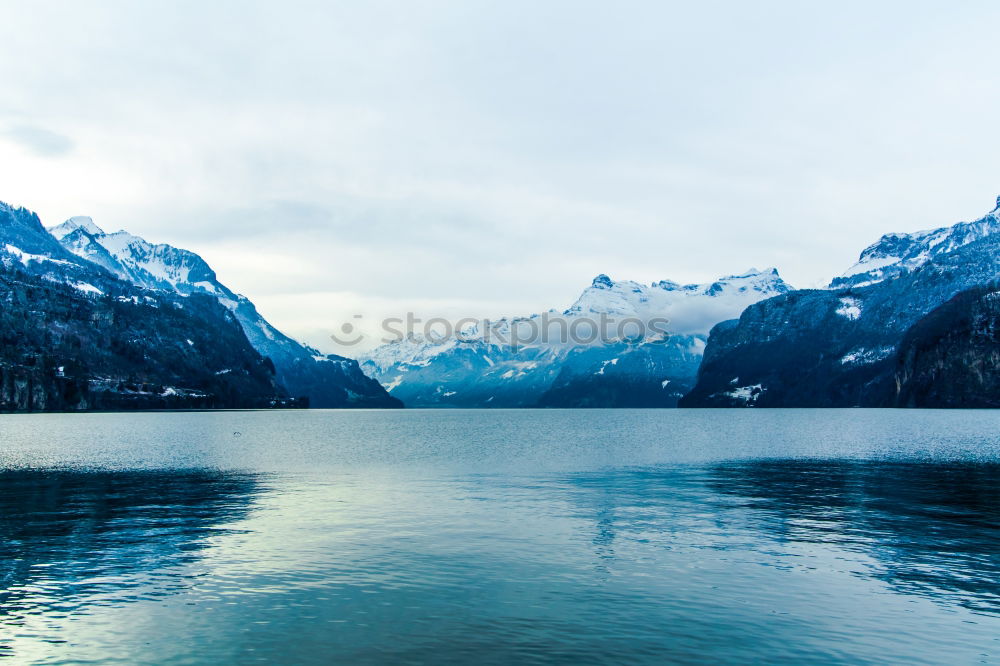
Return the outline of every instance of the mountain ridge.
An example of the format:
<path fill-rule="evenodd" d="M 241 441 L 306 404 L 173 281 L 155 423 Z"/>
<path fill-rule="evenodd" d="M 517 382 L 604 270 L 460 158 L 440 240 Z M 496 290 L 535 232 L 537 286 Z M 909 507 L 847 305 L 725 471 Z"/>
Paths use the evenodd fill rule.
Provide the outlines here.
<path fill-rule="evenodd" d="M 700 285 L 682 285 L 666 280 L 647 285 L 630 281 L 616 281 L 600 273 L 567 309 L 522 317 L 503 318 L 490 322 L 490 329 L 476 325 L 448 338 L 431 340 L 419 334 L 382 345 L 359 358 L 363 370 L 412 407 L 672 407 L 693 383 L 710 324 L 738 314 L 747 304 L 791 290 L 775 269 L 731 275 Z M 598 320 L 610 322 L 608 332 L 587 341 L 601 325 Z M 567 330 L 579 333 L 579 339 L 570 339 Z M 541 336 L 553 329 L 558 335 Z"/>
<path fill-rule="evenodd" d="M 737 320 L 722 322 L 712 329 L 695 388 L 678 403 L 683 407 L 809 407 L 892 406 L 897 403 L 896 366 L 901 344 L 909 330 L 930 312 L 963 291 L 995 282 L 1000 275 L 1000 226 L 996 225 L 996 209 L 974 223 L 963 223 L 908 237 L 924 246 L 909 250 L 913 260 L 893 263 L 892 269 L 859 281 L 834 288 L 796 291 L 749 306 Z"/>
<path fill-rule="evenodd" d="M 274 362 L 279 380 L 293 395 L 306 397 L 313 408 L 374 407 L 400 407 L 401 403 L 363 373 L 355 360 L 340 356 L 324 354 L 285 335 L 264 318 L 248 298 L 231 290 L 219 281 L 215 271 L 197 253 L 165 244 L 153 244 L 124 230 L 107 234 L 88 217 L 77 216 L 49 229 L 49 233 L 70 253 L 99 265 L 124 280 L 143 288 L 177 293 L 181 295 L 204 294 L 215 298 L 236 316 L 252 346 Z"/>
<path fill-rule="evenodd" d="M 886 233 L 877 241 L 863 250 L 857 263 L 840 276 L 831 281 L 830 288 L 840 288 L 854 286 L 864 286 L 885 280 L 913 270 L 938 255 L 950 252 L 970 243 L 1000 231 L 1000 197 L 998 195 L 994 209 L 976 220 L 928 230 L 908 233 Z"/>
<path fill-rule="evenodd" d="M 117 409 L 301 407 L 276 381 L 273 364 L 252 348 L 233 314 L 212 299 L 199 295 L 186 299 L 175 294 L 148 291 L 121 280 L 102 267 L 79 258 L 67 251 L 45 231 L 36 213 L 2 204 L 0 213 L 0 411 L 62 411 Z"/>

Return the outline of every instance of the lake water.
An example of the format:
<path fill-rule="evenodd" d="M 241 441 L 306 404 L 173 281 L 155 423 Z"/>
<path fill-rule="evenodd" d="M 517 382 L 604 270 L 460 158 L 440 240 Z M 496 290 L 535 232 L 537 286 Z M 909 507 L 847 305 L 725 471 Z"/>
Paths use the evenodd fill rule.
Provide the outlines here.
<path fill-rule="evenodd" d="M 0 416 L 0 655 L 44 663 L 542 663 L 1000 663 L 1000 412 L 978 411 L 782 410 L 772 411 L 322 411 Z"/>

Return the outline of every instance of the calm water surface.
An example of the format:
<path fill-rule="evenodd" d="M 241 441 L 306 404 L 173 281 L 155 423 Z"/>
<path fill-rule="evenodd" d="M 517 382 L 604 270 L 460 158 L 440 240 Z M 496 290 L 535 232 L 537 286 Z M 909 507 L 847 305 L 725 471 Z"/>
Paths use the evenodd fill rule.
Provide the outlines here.
<path fill-rule="evenodd" d="M 599 411 L 246 412 L 174 414 L 0 415 L 0 656 L 41 663 L 576 663 L 1000 663 L 1000 412 L 840 411 Z"/>

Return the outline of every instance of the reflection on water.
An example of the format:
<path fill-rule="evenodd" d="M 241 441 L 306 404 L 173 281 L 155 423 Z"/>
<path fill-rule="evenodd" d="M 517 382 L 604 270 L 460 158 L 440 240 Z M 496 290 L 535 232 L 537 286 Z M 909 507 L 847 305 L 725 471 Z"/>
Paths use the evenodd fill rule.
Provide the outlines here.
<path fill-rule="evenodd" d="M 13 464 L 0 477 L 0 654 L 38 663 L 470 663 L 677 663 L 816 662 L 997 663 L 1000 655 L 1000 470 L 990 429 L 967 426 L 963 441 L 941 441 L 948 451 L 980 451 L 937 463 L 923 455 L 861 456 L 865 446 L 884 451 L 876 420 L 856 430 L 872 441 L 816 439 L 815 448 L 848 449 L 852 455 L 800 456 L 817 430 L 836 433 L 835 416 L 818 415 L 813 430 L 787 426 L 762 454 L 725 456 L 725 441 L 702 460 L 648 442 L 669 415 L 635 415 L 639 429 L 625 430 L 619 417 L 510 413 L 478 417 L 497 421 L 470 441 L 450 415 L 386 415 L 386 419 L 418 419 L 428 426 L 394 440 L 399 462 L 387 462 L 385 432 L 403 432 L 368 415 L 330 415 L 306 427 L 298 414 L 274 415 L 274 429 L 242 438 L 237 449 L 228 438 L 244 415 L 218 414 L 217 437 L 203 420 L 200 440 L 160 453 L 101 438 L 108 425 L 98 419 L 92 449 L 49 444 L 44 456 L 27 448 L 0 450 Z M 186 464 L 149 470 L 120 461 L 170 455 Z M 535 457 L 507 455 L 531 436 L 553 442 Z M 346 433 L 364 432 L 374 451 L 368 460 Z M 683 441 L 696 441 L 706 422 L 692 420 Z M 231 472 L 189 464 L 225 459 Z M 24 430 L 17 435 L 27 446 L 36 441 Z M 444 450 L 447 458 L 414 465 Z M 548 427 L 532 436 L 541 419 Z"/>
<path fill-rule="evenodd" d="M 881 569 L 870 573 L 902 592 L 925 594 L 946 603 L 955 602 L 985 613 L 1000 614 L 1000 468 L 997 464 L 947 463 L 937 464 L 779 461 L 722 465 L 713 470 L 710 486 L 717 493 L 744 499 L 741 512 L 756 517 L 755 532 L 778 543 L 795 542 L 831 544 L 846 550 L 866 553 L 877 560 Z"/>
<path fill-rule="evenodd" d="M 8 629 L 23 626 L 28 616 L 42 616 L 47 623 L 62 621 L 83 609 L 140 598 L 152 598 L 185 590 L 189 585 L 190 569 L 183 576 L 175 572 L 197 561 L 199 553 L 226 524 L 245 517 L 259 486 L 253 475 L 197 471 L 133 472 L 23 471 L 0 471 L 0 623 Z M 0 656 L 11 649 L 0 643 Z M 45 639 L 60 642 L 56 633 Z"/>

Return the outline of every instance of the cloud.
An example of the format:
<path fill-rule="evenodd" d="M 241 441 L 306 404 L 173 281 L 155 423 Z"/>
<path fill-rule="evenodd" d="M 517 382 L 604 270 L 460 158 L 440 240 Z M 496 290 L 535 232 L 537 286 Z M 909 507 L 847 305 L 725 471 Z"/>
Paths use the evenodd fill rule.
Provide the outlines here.
<path fill-rule="evenodd" d="M 119 228 L 203 253 L 230 287 L 251 297 L 292 333 L 306 329 L 309 304 L 334 320 L 349 301 L 314 295 L 319 290 L 348 293 L 393 311 L 413 310 L 422 299 L 478 304 L 485 316 L 527 313 L 568 306 L 598 272 L 639 281 L 705 282 L 756 265 L 774 265 L 798 287 L 824 282 L 853 264 L 860 250 L 887 231 L 910 231 L 972 218 L 991 208 L 997 191 L 995 153 L 1000 141 L 993 30 L 1000 21 L 1000 4 L 972 0 L 958 8 L 920 0 L 823 4 L 776 0 L 740 2 L 549 2 L 341 1 L 132 3 L 118 0 L 96 0 L 39 12 L 34 3 L 9 3 L 0 26 L 0 185 L 0 197 L 37 209 L 48 224 L 82 213 L 109 229 Z"/>
<path fill-rule="evenodd" d="M 72 152 L 74 148 L 74 143 L 69 137 L 43 128 L 27 125 L 20 125 L 7 130 L 4 135 L 39 156 L 48 157 L 58 157 L 66 155 Z"/>

